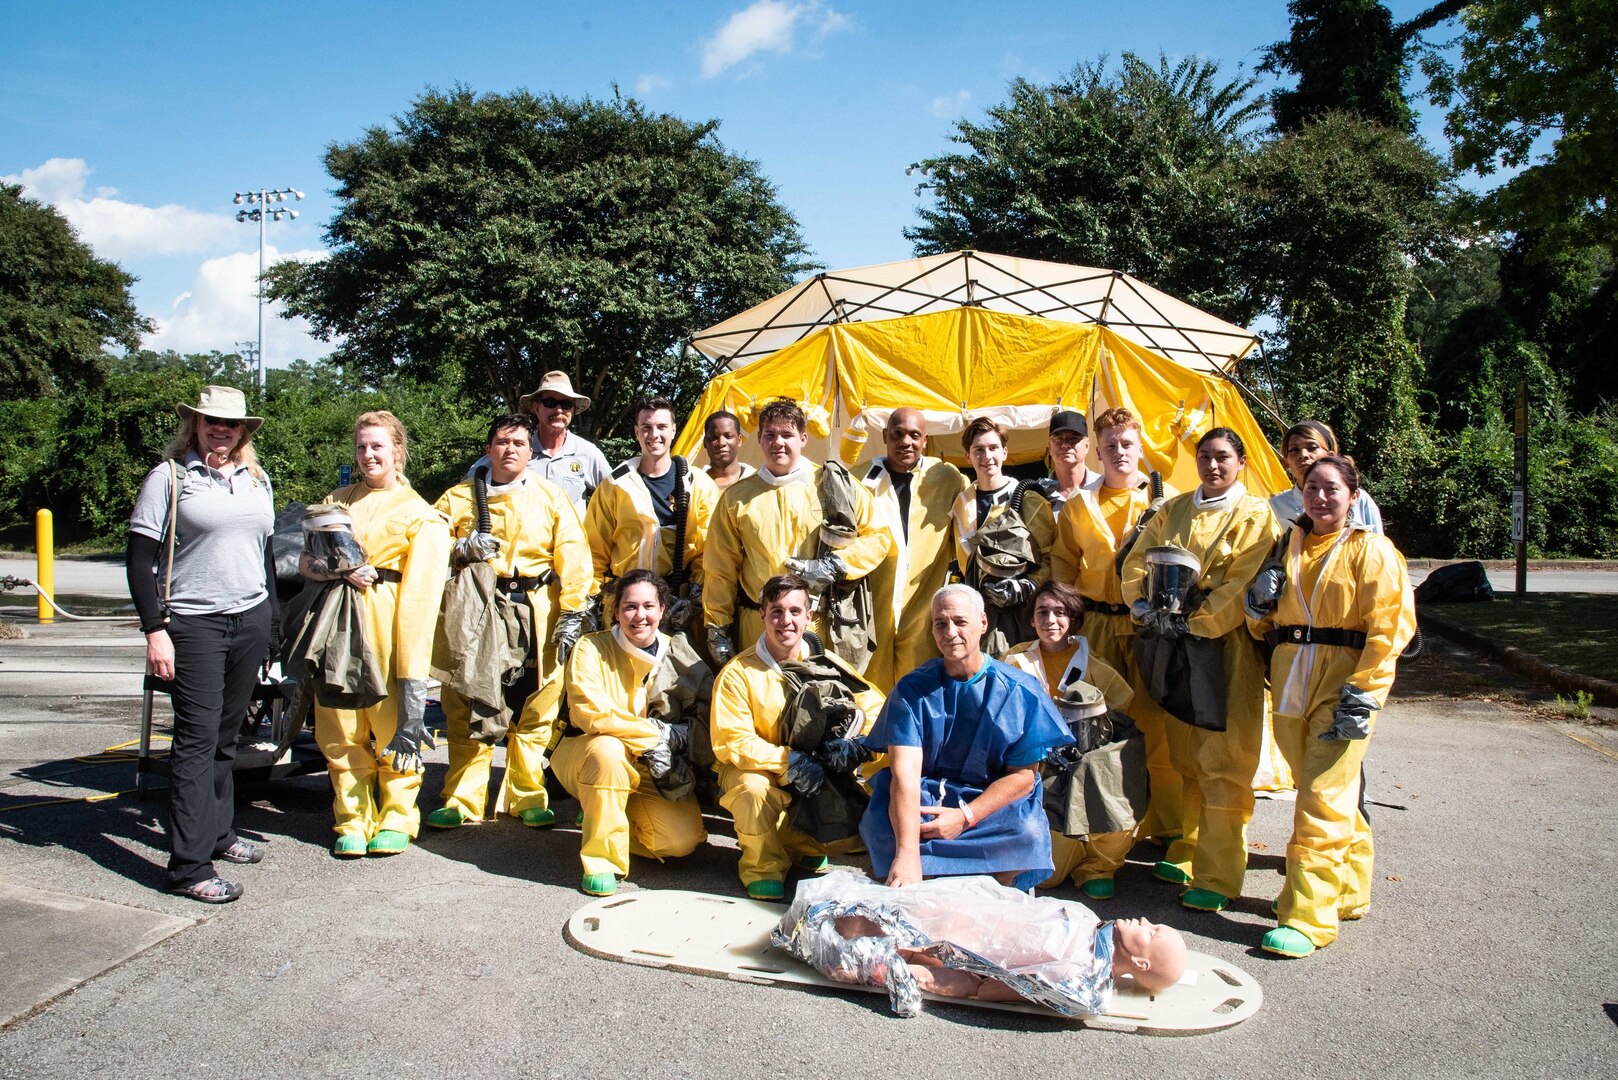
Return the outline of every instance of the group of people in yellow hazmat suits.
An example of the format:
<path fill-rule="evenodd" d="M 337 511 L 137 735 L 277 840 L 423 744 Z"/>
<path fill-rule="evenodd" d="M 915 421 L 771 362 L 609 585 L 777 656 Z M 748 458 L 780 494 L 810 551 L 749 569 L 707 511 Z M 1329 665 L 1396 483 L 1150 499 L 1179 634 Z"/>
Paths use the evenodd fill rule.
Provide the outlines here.
<path fill-rule="evenodd" d="M 1052 419 L 1064 475 L 1044 486 L 1006 476 L 1006 432 L 987 416 L 968 420 L 961 443 L 975 477 L 927 453 L 928 419 L 916 409 L 896 408 L 884 423 L 882 452 L 850 469 L 807 461 L 808 417 L 797 402 L 769 401 L 753 415 L 763 466 L 741 465 L 742 420 L 725 412 L 707 420 L 708 469 L 674 458 L 675 408 L 654 397 L 634 406 L 639 450 L 576 500 L 532 469 L 536 432 L 526 414 L 494 421 L 481 465 L 430 507 L 404 478 L 406 432 L 390 413 L 368 413 L 355 424 L 357 482 L 326 497 L 348 509 L 368 563 L 341 576 L 359 594 L 365 633 L 391 689 L 378 705 L 352 710 L 316 706 L 316 731 L 331 764 L 338 856 L 397 853 L 415 837 L 426 692 L 434 657 L 477 632 L 479 645 L 446 653 L 503 665 L 497 694 L 473 679 L 443 678 L 451 764 L 429 825 L 449 829 L 487 816 L 493 742 L 507 741 L 504 807 L 530 827 L 553 825 L 546 768 L 579 803 L 584 891 L 607 896 L 630 871 L 630 855 L 667 859 L 689 854 L 706 840 L 700 796 L 709 789 L 735 822 L 741 882 L 754 898 L 779 899 L 792 868 L 814 871 L 859 844 L 858 834 L 810 830 L 802 813 L 833 789 L 858 796 L 878 749 L 862 744 L 899 680 L 939 656 L 932 601 L 942 586 L 959 581 L 983 598 L 986 649 L 1058 702 L 1081 682 L 1139 729 L 1150 796 L 1134 830 L 1052 836 L 1052 887 L 1069 879 L 1093 901 L 1115 895 L 1114 876 L 1138 838 L 1165 845 L 1152 875 L 1181 887 L 1184 907 L 1219 912 L 1242 892 L 1254 776 L 1268 713 L 1299 790 L 1285 886 L 1265 948 L 1298 957 L 1328 942 L 1369 904 L 1370 830 L 1359 808 L 1363 751 L 1415 622 L 1403 557 L 1368 523 L 1370 500 L 1326 427 L 1312 421 L 1290 430 L 1283 449 L 1297 485 L 1292 501 L 1272 503 L 1243 487 L 1246 450 L 1235 431 L 1214 427 L 1197 442 L 1198 487 L 1177 494 L 1144 470 L 1141 419 L 1118 407 L 1093 418 L 1099 474 L 1082 468 L 1093 426 L 1068 410 Z"/>

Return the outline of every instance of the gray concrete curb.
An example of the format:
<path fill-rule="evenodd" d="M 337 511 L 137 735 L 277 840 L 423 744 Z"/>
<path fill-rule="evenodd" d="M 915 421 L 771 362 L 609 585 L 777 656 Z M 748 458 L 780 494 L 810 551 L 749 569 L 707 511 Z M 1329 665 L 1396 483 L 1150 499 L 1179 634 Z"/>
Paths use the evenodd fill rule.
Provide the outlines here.
<path fill-rule="evenodd" d="M 1418 610 L 1418 620 L 1423 631 L 1434 633 L 1487 656 L 1519 674 L 1559 691 L 1589 693 L 1597 705 L 1618 705 L 1618 683 L 1573 671 L 1535 656 L 1513 646 L 1502 644 L 1425 610 Z"/>

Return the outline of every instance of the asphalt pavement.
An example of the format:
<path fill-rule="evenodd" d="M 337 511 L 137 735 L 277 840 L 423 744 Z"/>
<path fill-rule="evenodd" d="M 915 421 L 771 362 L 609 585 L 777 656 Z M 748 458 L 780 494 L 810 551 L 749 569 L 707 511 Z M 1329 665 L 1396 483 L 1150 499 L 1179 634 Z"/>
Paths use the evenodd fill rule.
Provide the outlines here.
<path fill-rule="evenodd" d="M 1057 1020 L 932 1005 L 916 1020 L 892 1017 L 882 996 L 755 986 L 602 961 L 571 949 L 561 935 L 566 916 L 582 905 L 575 829 L 529 830 L 509 819 L 428 835 L 397 858 L 339 862 L 331 857 L 329 790 L 320 775 L 244 790 L 237 826 L 270 851 L 263 864 L 231 869 L 248 890 L 243 900 L 217 909 L 162 894 L 162 806 L 133 797 L 133 765 L 94 756 L 135 737 L 140 644 L 126 629 L 57 624 L 0 646 L 0 882 L 21 894 L 78 897 L 150 916 L 168 936 L 0 1030 L 0 1076 L 180 1076 L 202 1068 L 227 1074 L 362 1075 L 526 1074 L 544 1076 L 1025 1075 L 1265 1077 L 1618 1075 L 1618 892 L 1618 742 L 1614 729 L 1557 721 L 1502 703 L 1466 660 L 1443 646 L 1411 667 L 1379 725 L 1366 773 L 1378 849 L 1373 911 L 1324 951 L 1296 962 L 1257 951 L 1280 875 L 1292 804 L 1259 802 L 1244 896 L 1224 915 L 1190 913 L 1146 873 L 1156 850 L 1142 845 L 1119 877 L 1119 899 L 1095 905 L 1103 917 L 1142 915 L 1183 928 L 1192 944 L 1254 974 L 1267 996 L 1258 1016 L 1224 1033 L 1176 1039 L 1084 1030 Z M 632 886 L 739 894 L 729 825 L 714 818 L 708 846 L 668 865 L 636 858 Z M 445 762 L 442 748 L 431 755 L 422 804 L 435 807 Z M 32 963 L 67 969 L 75 958 L 48 950 Z M 164 916 L 200 920 L 176 933 Z M 15 922 L 9 948 L 27 950 Z"/>

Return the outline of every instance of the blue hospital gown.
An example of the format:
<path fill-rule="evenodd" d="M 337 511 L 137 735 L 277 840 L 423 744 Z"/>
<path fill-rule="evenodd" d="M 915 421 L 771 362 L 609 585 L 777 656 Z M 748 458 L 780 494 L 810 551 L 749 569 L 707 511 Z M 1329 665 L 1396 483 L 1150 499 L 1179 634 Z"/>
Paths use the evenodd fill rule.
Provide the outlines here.
<path fill-rule="evenodd" d="M 1041 762 L 1049 749 L 1074 741 L 1047 693 L 1031 676 L 987 657 L 983 666 L 970 680 L 958 680 L 946 674 L 943 659 L 934 659 L 900 680 L 863 744 L 880 754 L 892 746 L 919 746 L 922 750 L 920 804 L 957 807 L 978 797 L 986 788 L 1012 770 Z M 924 839 L 919 846 L 923 876 L 953 876 L 1020 871 L 1016 887 L 1029 889 L 1054 873 L 1048 822 L 1042 804 L 1042 782 L 1037 778 L 1031 794 L 978 821 L 955 839 Z M 884 767 L 872 779 L 872 797 L 860 827 L 878 881 L 886 877 L 894 859 L 896 842 L 889 813 L 891 770 Z"/>

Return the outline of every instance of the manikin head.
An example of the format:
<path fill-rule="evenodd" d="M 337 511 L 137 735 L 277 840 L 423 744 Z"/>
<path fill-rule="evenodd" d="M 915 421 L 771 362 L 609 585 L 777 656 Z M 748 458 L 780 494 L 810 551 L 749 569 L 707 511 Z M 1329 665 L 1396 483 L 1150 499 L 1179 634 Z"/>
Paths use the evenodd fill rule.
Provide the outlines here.
<path fill-rule="evenodd" d="M 760 411 L 758 437 L 766 468 L 775 476 L 785 476 L 797 467 L 807 442 L 807 418 L 802 408 L 789 399 L 781 398 L 771 402 Z"/>
<path fill-rule="evenodd" d="M 392 488 L 401 478 L 407 459 L 407 437 L 403 425 L 395 415 L 387 410 L 364 413 L 356 420 L 354 442 L 356 467 L 365 484 L 374 489 Z"/>
<path fill-rule="evenodd" d="M 497 418 L 491 423 L 486 440 L 485 452 L 490 462 L 490 481 L 501 485 L 513 483 L 523 475 L 532 457 L 536 434 L 535 423 L 531 414 L 510 414 Z"/>
<path fill-rule="evenodd" d="M 976 590 L 963 584 L 951 584 L 940 588 L 933 596 L 931 607 L 933 633 L 947 672 L 956 677 L 970 676 L 978 671 L 982 663 L 981 641 L 987 630 L 987 620 L 983 599 Z"/>
<path fill-rule="evenodd" d="M 762 588 L 760 597 L 765 643 L 771 654 L 779 662 L 796 657 L 804 634 L 812 621 L 808 582 L 797 575 L 783 574 L 770 578 Z"/>
<path fill-rule="evenodd" d="M 1113 976 L 1128 974 L 1132 976 L 1136 985 L 1149 992 L 1157 992 L 1175 984 L 1183 976 L 1187 959 L 1187 947 L 1181 934 L 1173 928 L 1139 918 L 1116 920 L 1113 925 Z"/>
<path fill-rule="evenodd" d="M 909 473 L 915 468 L 925 450 L 927 439 L 926 419 L 919 410 L 909 407 L 900 407 L 891 414 L 884 429 L 883 436 L 889 468 L 898 472 Z"/>
<path fill-rule="evenodd" d="M 639 649 L 650 650 L 655 642 L 665 609 L 671 601 L 670 591 L 665 581 L 653 571 L 637 567 L 625 573 L 616 584 L 615 621 L 625 640 Z"/>
<path fill-rule="evenodd" d="M 1203 497 L 1214 498 L 1222 495 L 1236 483 L 1245 464 L 1245 447 L 1239 435 L 1227 427 L 1215 427 L 1202 436 L 1197 445 L 1196 459 Z"/>
<path fill-rule="evenodd" d="M 677 432 L 674 420 L 673 403 L 663 398 L 640 398 L 633 407 L 635 419 L 634 436 L 641 451 L 641 471 L 646 472 L 648 468 L 658 468 L 668 461 Z"/>
<path fill-rule="evenodd" d="M 719 411 L 709 416 L 705 422 L 703 444 L 711 465 L 720 469 L 726 469 L 735 462 L 741 441 L 739 420 L 736 415 L 727 411 Z"/>

